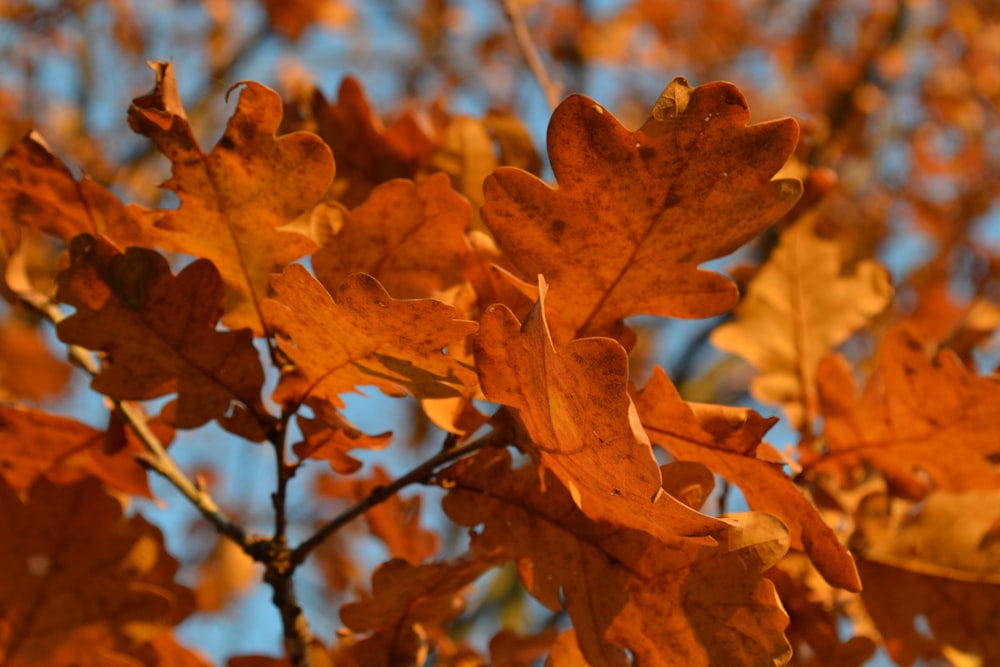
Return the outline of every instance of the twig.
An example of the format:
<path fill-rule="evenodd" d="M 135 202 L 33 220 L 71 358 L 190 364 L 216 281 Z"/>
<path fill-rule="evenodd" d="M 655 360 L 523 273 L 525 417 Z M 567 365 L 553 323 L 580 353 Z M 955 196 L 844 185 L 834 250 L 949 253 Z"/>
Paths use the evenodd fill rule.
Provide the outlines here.
<path fill-rule="evenodd" d="M 544 92 L 550 109 L 555 109 L 559 101 L 559 87 L 553 83 L 544 67 L 521 12 L 515 0 L 502 0 L 502 5 L 506 16 L 512 27 L 516 39 L 526 62 Z"/>
<path fill-rule="evenodd" d="M 491 432 L 464 445 L 442 450 L 437 454 L 387 485 L 375 487 L 365 498 L 327 522 L 314 534 L 303 542 L 291 552 L 291 563 L 293 568 L 302 563 L 308 555 L 328 537 L 373 507 L 386 501 L 403 488 L 414 483 L 422 482 L 432 475 L 439 466 L 458 459 L 487 446 L 494 444 L 495 432 Z"/>

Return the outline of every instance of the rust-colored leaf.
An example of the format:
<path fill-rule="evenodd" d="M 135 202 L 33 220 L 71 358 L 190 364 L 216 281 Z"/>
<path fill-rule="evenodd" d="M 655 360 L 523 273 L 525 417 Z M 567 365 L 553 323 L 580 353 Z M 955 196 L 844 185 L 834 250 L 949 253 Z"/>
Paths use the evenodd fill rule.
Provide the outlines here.
<path fill-rule="evenodd" d="M 362 272 L 377 278 L 390 294 L 397 298 L 423 298 L 437 296 L 441 291 L 464 282 L 464 261 L 471 251 L 465 237 L 471 214 L 469 203 L 450 188 L 446 175 L 436 174 L 416 184 L 406 180 L 394 180 L 376 187 L 363 205 L 349 211 L 337 203 L 325 204 L 312 212 L 312 226 L 322 245 L 313 255 L 312 262 L 316 277 L 332 292 L 348 274 Z"/>
<path fill-rule="evenodd" d="M 105 493 L 95 479 L 62 486 L 55 486 L 43 480 L 32 486 L 23 501 L 0 479 L 0 543 L 5 545 L 0 554 L 0 623 L 5 641 L 0 646 L 0 656 L 6 664 L 22 666 L 41 663 L 61 665 L 80 664 L 71 657 L 93 655 L 108 649 L 126 654 L 184 618 L 193 608 L 191 592 L 173 581 L 178 563 L 165 552 L 160 532 L 140 517 L 124 518 L 119 502 Z"/>
<path fill-rule="evenodd" d="M 161 415 L 165 422 L 179 428 L 195 428 L 215 418 L 224 428 L 254 440 L 262 440 L 274 421 L 262 406 L 261 395 L 264 374 L 249 330 L 219 332 L 216 327 L 223 310 L 223 286 L 217 270 L 207 259 L 194 262 L 174 277 L 164 257 L 152 250 L 134 247 L 122 253 L 103 238 L 81 235 L 70 246 L 70 267 L 59 276 L 58 300 L 76 307 L 76 313 L 58 324 L 57 333 L 62 341 L 106 353 L 104 366 L 91 385 L 96 391 L 121 400 L 146 400 L 176 393 L 178 397 L 164 406 Z"/>
<path fill-rule="evenodd" d="M 877 354 L 877 365 L 860 397 L 855 395 L 853 375 L 842 358 L 828 355 L 820 364 L 819 383 L 825 428 L 826 452 L 803 451 L 802 462 L 806 470 L 834 474 L 841 484 L 847 485 L 856 466 L 867 463 L 881 470 L 897 494 L 920 498 L 927 490 L 928 480 L 942 490 L 955 491 L 996 488 L 1000 478 L 993 463 L 1000 454 L 996 406 L 1000 404 L 1000 378 L 978 376 L 964 367 L 953 352 L 943 349 L 932 359 L 920 340 L 904 327 L 895 327 L 884 335 Z"/>
<path fill-rule="evenodd" d="M 392 438 L 391 431 L 373 435 L 365 434 L 344 418 L 337 410 L 327 403 L 316 402 L 310 406 L 317 415 L 312 419 L 298 415 L 297 420 L 304 439 L 292 447 L 297 457 L 326 460 L 334 471 L 340 474 L 350 474 L 360 469 L 363 463 L 348 453 L 352 449 L 380 450 L 388 446 Z"/>
<path fill-rule="evenodd" d="M 216 147 L 207 154 L 199 147 L 180 102 L 170 63 L 151 63 L 157 75 L 155 91 L 132 101 L 128 120 L 135 131 L 149 137 L 173 164 L 173 177 L 162 186 L 176 192 L 181 202 L 177 210 L 148 210 L 132 208 L 133 215 L 155 230 L 157 247 L 212 260 L 226 284 L 225 324 L 231 328 L 249 327 L 258 336 L 267 329 L 259 313 L 260 301 L 267 295 L 268 275 L 314 250 L 314 244 L 307 236 L 279 229 L 317 203 L 335 173 L 330 150 L 314 135 L 298 132 L 275 138 L 283 110 L 278 94 L 257 83 L 242 83 L 237 107 Z"/>
<path fill-rule="evenodd" d="M 70 378 L 71 368 L 65 361 L 57 359 L 47 347 L 42 337 L 43 329 L 16 317 L 0 318 L 0 401 L 14 401 L 19 399 L 40 400 L 44 398 L 54 398 L 65 392 Z"/>
<path fill-rule="evenodd" d="M 482 319 L 482 331 L 474 338 L 475 356 L 486 399 L 515 408 L 527 434 L 523 444 L 539 461 L 542 468 L 551 470 L 569 491 L 578 507 L 590 518 L 645 531 L 667 542 L 679 536 L 708 535 L 726 528 L 726 524 L 692 510 L 664 492 L 659 467 L 627 393 L 628 367 L 626 351 L 614 340 L 603 338 L 579 339 L 559 348 L 553 344 L 546 322 L 545 283 L 541 283 L 539 300 L 522 325 L 506 307 L 498 305 L 487 310 Z"/>
<path fill-rule="evenodd" d="M 559 186 L 556 190 L 520 169 L 502 167 L 486 180 L 483 216 L 499 245 L 524 278 L 532 279 L 541 272 L 552 285 L 550 316 L 556 341 L 589 335 L 619 335 L 624 317 L 640 313 L 680 317 L 707 317 L 730 309 L 738 299 L 737 287 L 724 276 L 696 268 L 703 262 L 726 255 L 747 242 L 791 207 L 799 197 L 802 185 L 796 180 L 770 180 L 794 150 L 799 127 L 791 118 L 748 126 L 749 113 L 745 99 L 732 83 L 711 83 L 691 90 L 687 107 L 649 122 L 636 132 L 627 131 L 607 110 L 584 96 L 573 95 L 557 107 L 549 124 L 548 151 Z M 672 88 L 685 88 L 687 83 L 679 78 Z"/>
<path fill-rule="evenodd" d="M 718 544 L 710 545 L 691 539 L 658 540 L 646 533 L 587 518 L 576 506 L 573 498 L 553 479 L 543 492 L 534 466 L 512 471 L 506 450 L 484 451 L 447 469 L 438 477 L 450 491 L 443 504 L 450 518 L 465 526 L 484 525 L 480 539 L 483 548 L 495 548 L 516 561 L 523 584 L 540 602 L 552 610 L 567 609 L 581 650 L 591 667 L 627 664 L 624 651 L 629 650 L 637 663 L 650 666 L 783 664 L 790 655 L 782 630 L 788 621 L 770 583 L 760 574 L 778 561 L 788 548 L 788 531 L 773 516 L 757 513 L 733 516 L 725 532 L 717 534 Z"/>
<path fill-rule="evenodd" d="M 354 274 L 343 281 L 333 297 L 300 265 L 291 265 L 283 274 L 271 277 L 277 297 L 264 302 L 263 311 L 280 335 L 278 346 L 296 365 L 284 371 L 274 400 L 284 403 L 300 402 L 308 398 L 327 401 L 342 408 L 339 394 L 355 390 L 357 385 L 373 385 L 390 395 L 400 395 L 404 390 L 417 397 L 442 397 L 459 395 L 461 386 L 476 383 L 472 371 L 441 352 L 445 347 L 464 338 L 476 329 L 476 323 L 454 319 L 456 309 L 434 300 L 398 300 L 391 298 L 375 279 L 365 274 Z"/>
<path fill-rule="evenodd" d="M 77 180 L 66 165 L 53 153 L 43 138 L 36 132 L 31 132 L 9 150 L 0 160 L 0 237 L 8 255 L 12 254 L 20 238 L 19 226 L 33 227 L 67 242 L 80 233 L 103 234 L 122 245 L 144 245 L 148 242 L 144 233 L 129 217 L 122 202 L 110 192 L 85 176 Z"/>
<path fill-rule="evenodd" d="M 384 665 L 423 664 L 428 650 L 427 635 L 436 628 L 443 628 L 460 614 L 464 607 L 463 592 L 487 570 L 497 564 L 497 560 L 484 556 L 448 562 L 416 565 L 401 559 L 393 559 L 379 566 L 372 577 L 372 595 L 341 607 L 341 618 L 346 626 L 355 632 L 371 634 L 349 648 L 347 653 L 355 656 L 352 665 Z"/>
<path fill-rule="evenodd" d="M 834 532 L 823 520 L 812 503 L 783 471 L 781 465 L 762 458 L 757 451 L 764 435 L 775 422 L 775 418 L 766 419 L 750 409 L 734 409 L 729 413 L 700 411 L 700 417 L 682 399 L 663 371 L 657 366 L 649 382 L 636 398 L 636 404 L 642 423 L 653 442 L 664 447 L 679 460 L 699 462 L 738 486 L 752 509 L 771 513 L 780 518 L 790 530 L 792 548 L 806 550 L 818 569 L 831 584 L 855 591 L 860 590 L 860 583 L 853 560 Z"/>
<path fill-rule="evenodd" d="M 893 293 L 887 271 L 874 261 L 862 261 L 846 276 L 840 249 L 836 243 L 819 238 L 814 231 L 813 218 L 801 219 L 783 232 L 778 246 L 748 286 L 747 295 L 736 308 L 734 322 L 724 324 L 713 331 L 711 340 L 719 348 L 741 355 L 759 369 L 760 374 L 751 384 L 751 392 L 759 401 L 781 404 L 793 426 L 800 430 L 808 429 L 819 413 L 816 377 L 820 359 L 887 306 Z"/>
<path fill-rule="evenodd" d="M 122 492 L 150 498 L 146 470 L 134 460 L 135 454 L 145 451 L 134 436 L 127 435 L 124 446 L 114 452 L 105 452 L 108 434 L 75 420 L 46 413 L 32 408 L 0 406 L 0 474 L 11 488 L 17 491 L 28 490 L 41 476 L 57 484 L 71 483 L 92 476 Z M 153 424 L 154 431 L 168 442 L 170 434 L 163 432 L 162 425 Z"/>

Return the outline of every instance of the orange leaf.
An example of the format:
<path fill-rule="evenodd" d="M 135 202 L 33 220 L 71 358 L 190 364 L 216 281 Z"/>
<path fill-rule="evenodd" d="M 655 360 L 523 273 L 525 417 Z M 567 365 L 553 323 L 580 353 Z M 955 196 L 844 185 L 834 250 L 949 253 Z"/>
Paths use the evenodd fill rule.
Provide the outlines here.
<path fill-rule="evenodd" d="M 374 385 L 389 395 L 399 395 L 403 389 L 417 397 L 443 397 L 459 395 L 459 387 L 477 381 L 471 370 L 442 353 L 442 349 L 472 333 L 477 326 L 474 322 L 454 320 L 455 308 L 434 300 L 393 300 L 375 279 L 365 274 L 355 274 L 342 281 L 334 298 L 300 265 L 291 265 L 282 274 L 271 277 L 277 297 L 263 302 L 263 312 L 279 333 L 278 347 L 296 364 L 283 372 L 274 400 L 284 403 L 300 402 L 308 398 L 322 399 L 342 408 L 339 394 L 355 390 L 356 385 Z"/>
<path fill-rule="evenodd" d="M 18 317 L 0 318 L 0 401 L 11 401 L 21 399 L 39 400 L 60 395 L 65 391 L 70 378 L 71 368 L 65 361 L 55 358 L 42 339 L 42 328 L 31 325 Z"/>
<path fill-rule="evenodd" d="M 874 261 L 862 261 L 846 276 L 838 244 L 815 236 L 812 218 L 805 218 L 783 231 L 780 243 L 749 285 L 746 297 L 736 308 L 734 322 L 723 324 L 712 332 L 711 340 L 717 347 L 740 355 L 759 369 L 761 374 L 751 383 L 751 393 L 760 401 L 781 404 L 792 423 L 800 431 L 809 428 L 819 412 L 816 375 L 820 359 L 885 308 L 891 299 L 893 290 L 886 270 Z"/>
<path fill-rule="evenodd" d="M 242 84 L 237 107 L 216 147 L 208 155 L 199 148 L 180 102 L 170 63 L 150 63 L 158 77 L 153 93 L 135 99 L 128 113 L 132 129 L 152 139 L 173 164 L 173 177 L 162 186 L 176 192 L 182 204 L 175 210 L 132 210 L 135 216 L 157 231 L 157 247 L 211 260 L 219 270 L 227 289 L 224 324 L 233 329 L 249 326 L 257 336 L 265 332 L 258 305 L 267 294 L 268 275 L 314 250 L 314 243 L 304 235 L 279 230 L 319 200 L 335 174 L 330 151 L 316 135 L 298 132 L 275 138 L 283 109 L 278 95 L 262 85 L 250 82 Z"/>
<path fill-rule="evenodd" d="M 179 428 L 195 428 L 214 418 L 226 429 L 253 440 L 262 440 L 274 421 L 263 407 L 260 395 L 264 374 L 249 330 L 217 332 L 216 324 L 222 313 L 223 286 L 216 268 L 206 260 L 197 260 L 174 277 L 164 257 L 150 249 L 131 247 L 123 254 L 104 239 L 81 234 L 70 246 L 71 266 L 59 275 L 57 299 L 76 307 L 76 313 L 59 323 L 56 331 L 62 341 L 107 353 L 106 363 L 91 385 L 94 390 L 120 400 L 147 400 L 175 393 L 178 397 L 163 407 L 163 421 Z"/>
<path fill-rule="evenodd" d="M 134 460 L 136 454 L 145 451 L 135 438 L 128 439 L 124 447 L 112 454 L 103 452 L 107 441 L 107 434 L 77 421 L 25 407 L 0 406 L 0 470 L 0 474 L 15 491 L 29 489 L 41 476 L 57 484 L 71 483 L 92 476 L 121 491 L 134 495 L 150 497 L 146 470 Z"/>
<path fill-rule="evenodd" d="M 951 350 L 941 350 L 932 361 L 922 344 L 907 328 L 895 327 L 884 335 L 877 354 L 877 366 L 860 397 L 855 396 L 853 376 L 842 358 L 828 355 L 820 364 L 819 383 L 827 451 L 820 453 L 803 451 L 802 462 L 804 469 L 834 474 L 843 485 L 849 482 L 856 467 L 866 462 L 882 471 L 897 493 L 919 498 L 927 491 L 926 475 L 941 490 L 956 491 L 996 488 L 1000 478 L 993 463 L 1000 454 L 996 407 L 1000 402 L 1000 377 L 979 377 L 965 368 Z"/>
<path fill-rule="evenodd" d="M 661 369 L 656 367 L 649 382 L 636 398 L 636 405 L 644 427 L 652 440 L 664 447 L 679 460 L 699 462 L 739 486 L 752 509 L 772 513 L 783 521 L 790 530 L 792 547 L 806 550 L 826 580 L 832 584 L 853 591 L 860 591 L 860 583 L 853 560 L 832 529 L 826 525 L 814 506 L 783 471 L 781 466 L 760 458 L 756 451 L 764 434 L 777 420 L 764 418 L 752 410 L 742 408 L 742 420 L 732 423 L 722 416 L 701 420 L 681 398 L 676 389 Z"/>
<path fill-rule="evenodd" d="M 539 460 L 542 468 L 551 470 L 571 494 L 576 504 L 588 517 L 642 530 L 665 541 L 684 535 L 709 535 L 728 527 L 724 523 L 694 511 L 662 491 L 661 472 L 627 393 L 628 367 L 626 351 L 614 340 L 603 338 L 576 339 L 558 350 L 553 344 L 545 319 L 545 282 L 541 282 L 539 300 L 521 325 L 506 306 L 493 306 L 483 315 L 481 332 L 474 339 L 475 357 L 486 399 L 516 408 L 528 437 L 524 446 Z"/>
<path fill-rule="evenodd" d="M 782 631 L 788 620 L 769 581 L 760 574 L 778 561 L 788 548 L 788 532 L 775 517 L 760 513 L 733 516 L 727 530 L 717 534 L 719 542 L 711 547 L 690 538 L 661 542 L 646 533 L 591 519 L 580 513 L 570 495 L 556 483 L 541 491 L 533 466 L 512 471 L 507 450 L 484 451 L 443 471 L 438 478 L 450 489 L 443 506 L 452 519 L 465 526 L 485 525 L 479 538 L 482 548 L 497 548 L 516 561 L 523 584 L 543 604 L 552 610 L 567 609 L 583 654 L 592 667 L 626 664 L 624 649 L 630 650 L 637 664 L 664 667 L 668 665 L 739 665 L 784 664 L 790 651 Z"/>
<path fill-rule="evenodd" d="M 0 543 L 5 545 L 0 554 L 0 626 L 8 633 L 0 646 L 0 658 L 7 664 L 19 666 L 44 661 L 48 664 L 80 664 L 63 660 L 70 654 L 87 656 L 108 649 L 126 652 L 130 646 L 152 639 L 163 629 L 176 624 L 193 609 L 191 592 L 173 581 L 178 564 L 164 550 L 161 533 L 140 517 L 124 518 L 119 502 L 104 492 L 96 479 L 61 487 L 41 480 L 30 489 L 24 502 L 0 480 Z M 60 660 L 46 660 L 54 650 Z"/>
<path fill-rule="evenodd" d="M 463 591 L 497 562 L 487 556 L 449 562 L 415 565 L 401 559 L 393 559 L 379 566 L 372 576 L 372 595 L 360 601 L 344 605 L 341 609 L 341 618 L 347 627 L 356 632 L 372 632 L 370 636 L 351 646 L 348 653 L 364 655 L 364 659 L 355 661 L 361 665 L 398 665 L 423 664 L 428 651 L 427 630 L 444 627 L 461 613 L 464 607 Z"/>
<path fill-rule="evenodd" d="M 320 228 L 317 234 L 322 246 L 313 254 L 312 262 L 316 277 L 331 291 L 350 273 L 366 272 L 380 281 L 389 293 L 398 298 L 432 297 L 451 286 L 462 283 L 464 259 L 471 253 L 464 236 L 471 214 L 469 203 L 452 189 L 445 174 L 436 174 L 416 184 L 405 180 L 394 180 L 376 187 L 364 204 L 350 211 L 338 203 L 323 204 L 312 211 L 313 226 Z"/>
<path fill-rule="evenodd" d="M 54 154 L 41 136 L 32 131 L 0 158 L 0 237 L 3 241 L 8 255 L 12 253 L 20 237 L 17 225 L 30 226 L 68 242 L 72 237 L 82 233 L 103 234 L 123 245 L 147 245 L 144 234 L 128 216 L 124 205 L 110 192 L 85 176 L 77 181 L 63 162 Z"/>
<path fill-rule="evenodd" d="M 304 439 L 293 446 L 293 451 L 300 459 L 307 458 L 326 460 L 334 471 L 346 475 L 357 471 L 362 466 L 362 462 L 347 453 L 353 449 L 379 450 L 388 446 L 392 438 L 391 431 L 372 436 L 365 434 L 348 421 L 335 409 L 327 403 L 316 402 L 310 406 L 316 414 L 316 419 L 310 419 L 298 414 L 297 420 Z"/>
<path fill-rule="evenodd" d="M 668 114 L 654 108 L 654 117 L 635 133 L 624 129 L 609 112 L 585 96 L 575 95 L 562 102 L 553 114 L 548 130 L 548 152 L 560 187 L 554 190 L 527 172 L 503 166 L 486 180 L 483 216 L 499 245 L 525 279 L 541 273 L 552 283 L 552 323 L 556 341 L 590 335 L 619 335 L 624 317 L 641 313 L 682 317 L 708 317 L 730 309 L 738 299 L 737 287 L 724 276 L 696 268 L 703 262 L 726 255 L 747 242 L 796 203 L 802 188 L 797 180 L 770 180 L 794 150 L 799 128 L 791 118 L 748 126 L 749 114 L 743 95 L 730 83 L 711 83 L 691 90 L 684 79 L 676 79 L 665 93 L 684 91 L 691 99 Z"/>

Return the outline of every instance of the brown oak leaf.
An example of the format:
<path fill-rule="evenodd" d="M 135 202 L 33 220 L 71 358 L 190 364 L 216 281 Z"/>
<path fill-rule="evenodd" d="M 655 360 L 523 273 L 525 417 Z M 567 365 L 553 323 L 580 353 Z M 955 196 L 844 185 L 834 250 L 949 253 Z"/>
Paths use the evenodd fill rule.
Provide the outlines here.
<path fill-rule="evenodd" d="M 663 95 L 683 91 L 686 99 L 667 109 L 662 96 L 652 118 L 637 132 L 628 131 L 604 108 L 580 94 L 569 97 L 553 112 L 548 131 L 548 151 L 559 188 L 555 190 L 522 169 L 502 167 L 486 180 L 483 217 L 501 248 L 526 280 L 542 273 L 552 285 L 550 317 L 556 342 L 591 335 L 622 335 L 622 318 L 640 313 L 680 317 L 708 317 L 732 308 L 739 297 L 736 285 L 722 275 L 697 268 L 699 264 L 735 251 L 789 209 L 801 194 L 798 180 L 771 180 L 796 146 L 799 126 L 790 118 L 750 126 L 746 100 L 732 83 L 710 83 L 691 90 L 684 79 L 676 79 Z"/>
<path fill-rule="evenodd" d="M 152 250 L 132 246 L 124 254 L 103 238 L 81 234 L 70 245 L 70 266 L 58 278 L 57 300 L 76 307 L 76 313 L 59 323 L 57 331 L 61 341 L 106 353 L 103 368 L 90 384 L 94 390 L 119 400 L 147 400 L 176 393 L 178 397 L 164 406 L 161 416 L 167 424 L 181 428 L 196 428 L 215 418 L 226 429 L 253 440 L 262 440 L 274 422 L 261 403 L 263 372 L 250 330 L 219 331 L 215 328 L 223 310 L 223 283 L 216 268 L 206 259 L 193 262 L 174 277 L 164 257 Z"/>
<path fill-rule="evenodd" d="M 66 362 L 55 357 L 46 345 L 42 337 L 43 329 L 15 316 L 0 317 L 0 401 L 13 401 L 24 399 L 38 401 L 44 398 L 54 398 L 66 392 L 72 369 Z"/>
<path fill-rule="evenodd" d="M 137 496 L 151 497 L 146 470 L 135 461 L 134 457 L 145 450 L 133 434 L 126 432 L 124 446 L 113 452 L 108 451 L 108 434 L 70 418 L 63 417 L 26 407 L 0 406 L 0 474 L 15 491 L 29 489 L 41 476 L 56 484 L 71 483 L 87 477 L 95 477 L 118 490 Z M 165 442 L 169 442 L 173 434 L 158 421 L 153 421 L 150 428 Z"/>
<path fill-rule="evenodd" d="M 840 247 L 835 242 L 822 239 L 814 231 L 813 219 L 809 217 L 784 230 L 779 244 L 750 283 L 746 295 L 735 310 L 735 320 L 714 329 L 710 339 L 717 347 L 738 354 L 752 363 L 761 373 L 751 384 L 751 393 L 762 402 L 781 404 L 794 427 L 800 430 L 810 429 L 819 412 L 816 377 L 820 359 L 887 306 L 893 293 L 888 274 L 876 261 L 859 262 L 849 274 L 845 274 Z"/>
<path fill-rule="evenodd" d="M 477 329 L 474 322 L 453 319 L 457 310 L 436 300 L 398 300 L 391 298 L 377 280 L 365 274 L 355 274 L 342 281 L 333 298 L 303 266 L 291 264 L 282 275 L 272 275 L 272 284 L 277 296 L 262 303 L 263 312 L 279 334 L 278 347 L 295 365 L 284 370 L 274 397 L 280 403 L 297 403 L 309 398 L 326 401 L 338 407 L 343 407 L 339 394 L 355 390 L 356 385 L 374 385 L 389 395 L 398 396 L 404 390 L 419 398 L 456 396 L 462 386 L 477 382 L 473 371 L 442 352 L 445 347 L 464 338 Z"/>
<path fill-rule="evenodd" d="M 335 472 L 345 475 L 355 472 L 362 467 L 362 462 L 348 453 L 352 449 L 380 450 L 388 446 L 392 439 L 392 432 L 370 435 L 364 433 L 348 421 L 330 404 L 317 400 L 310 405 L 316 416 L 311 419 L 299 414 L 297 420 L 304 439 L 293 446 L 293 452 L 300 458 L 309 458 L 327 461 Z"/>
<path fill-rule="evenodd" d="M 856 395 L 853 374 L 843 357 L 829 355 L 820 363 L 819 382 L 826 451 L 803 450 L 801 460 L 804 470 L 833 474 L 843 486 L 848 484 L 857 465 L 867 463 L 882 471 L 895 494 L 916 498 L 925 495 L 929 482 L 942 490 L 955 491 L 996 488 L 1000 478 L 993 463 L 1000 454 L 996 406 L 1000 404 L 1000 378 L 979 376 L 965 368 L 953 352 L 944 348 L 932 359 L 922 343 L 908 328 L 896 326 L 885 333 L 878 349 L 875 368 L 860 396 Z"/>
<path fill-rule="evenodd" d="M 636 396 L 636 409 L 651 440 L 667 449 L 678 460 L 699 462 L 740 488 L 751 509 L 772 513 L 783 521 L 790 531 L 792 548 L 806 550 L 818 569 L 831 584 L 857 592 L 861 586 L 853 559 L 832 530 L 823 520 L 813 504 L 784 472 L 780 464 L 762 458 L 758 453 L 764 435 L 777 420 L 764 418 L 752 410 L 744 408 L 720 411 L 716 405 L 714 413 L 703 409 L 696 413 L 681 397 L 662 369 L 656 367 L 649 382 Z"/>
<path fill-rule="evenodd" d="M 708 535 L 728 528 L 725 523 L 692 510 L 662 490 L 661 472 L 627 391 L 628 373 L 627 354 L 620 344 L 609 338 L 578 339 L 558 348 L 553 344 L 546 322 L 546 289 L 542 281 L 539 300 L 522 325 L 505 305 L 493 306 L 482 316 L 481 331 L 474 339 L 475 357 L 486 399 L 515 408 L 527 436 L 523 445 L 568 488 L 577 506 L 590 518 L 642 530 L 665 541 L 681 536 Z"/>
<path fill-rule="evenodd" d="M 140 517 L 126 518 L 118 501 L 103 491 L 98 481 L 91 479 L 57 487 L 42 479 L 29 489 L 23 501 L 0 479 L 0 545 L 0 572 L 0 627 L 6 636 L 0 637 L 0 661 L 16 667 L 41 663 L 57 665 L 89 664 L 72 660 L 73 656 L 93 655 L 108 650 L 126 654 L 190 614 L 194 600 L 189 590 L 173 581 L 179 564 L 165 552 L 160 532 Z"/>
<path fill-rule="evenodd" d="M 484 451 L 441 472 L 438 480 L 449 490 L 443 508 L 454 521 L 471 527 L 485 523 L 479 540 L 483 548 L 495 548 L 516 561 L 521 580 L 534 597 L 554 612 L 565 607 L 572 621 L 582 653 L 591 667 L 626 666 L 625 649 L 631 652 L 637 664 L 656 667 L 681 664 L 694 666 L 784 664 L 791 652 L 782 631 L 788 621 L 771 583 L 760 574 L 778 562 L 788 547 L 788 532 L 777 518 L 761 513 L 735 515 L 714 546 L 690 539 L 661 542 L 647 533 L 585 517 L 565 490 L 553 479 L 543 492 L 533 465 L 512 471 L 507 450 Z"/>
<path fill-rule="evenodd" d="M 470 249 L 465 237 L 471 214 L 470 203 L 452 189 L 445 174 L 436 174 L 416 183 L 399 179 L 377 186 L 363 204 L 349 211 L 339 203 L 333 202 L 318 206 L 311 214 L 311 225 L 321 246 L 311 257 L 315 276 L 332 292 L 348 274 L 362 272 L 374 276 L 395 298 L 423 298 L 437 296 L 441 291 L 464 282 L 463 268 Z"/>
<path fill-rule="evenodd" d="M 77 180 L 66 165 L 56 156 L 38 133 L 32 132 L 11 148 L 0 160 L 0 237 L 8 255 L 12 254 L 21 237 L 19 226 L 29 226 L 61 239 L 68 243 L 72 237 L 82 233 L 103 234 L 122 245 L 147 245 L 146 237 L 141 229 L 129 218 L 124 204 L 112 193 L 85 176 Z"/>
<path fill-rule="evenodd" d="M 367 637 L 346 648 L 338 658 L 348 665 L 398 665 L 423 664 L 428 652 L 428 636 L 443 628 L 461 613 L 464 607 L 463 592 L 486 571 L 499 563 L 487 554 L 478 554 L 474 557 L 448 562 L 414 565 L 402 559 L 394 559 L 380 565 L 372 575 L 372 593 L 361 600 L 341 606 L 341 618 L 346 626 L 356 633 L 371 633 Z"/>
<path fill-rule="evenodd" d="M 299 132 L 275 137 L 282 115 L 281 99 L 274 91 L 253 82 L 243 83 L 235 111 L 215 148 L 206 155 L 198 145 L 179 99 L 170 63 L 150 63 L 157 76 L 155 91 L 134 100 L 129 111 L 129 123 L 135 131 L 150 138 L 173 164 L 173 177 L 162 186 L 177 193 L 181 204 L 176 210 L 150 210 L 131 207 L 130 213 L 154 230 L 157 247 L 212 260 L 226 284 L 226 306 L 224 322 L 229 328 L 249 327 L 258 336 L 267 329 L 260 316 L 259 303 L 267 295 L 268 275 L 314 250 L 314 243 L 304 235 L 279 229 L 312 207 L 326 191 L 335 171 L 329 148 L 315 135 Z"/>

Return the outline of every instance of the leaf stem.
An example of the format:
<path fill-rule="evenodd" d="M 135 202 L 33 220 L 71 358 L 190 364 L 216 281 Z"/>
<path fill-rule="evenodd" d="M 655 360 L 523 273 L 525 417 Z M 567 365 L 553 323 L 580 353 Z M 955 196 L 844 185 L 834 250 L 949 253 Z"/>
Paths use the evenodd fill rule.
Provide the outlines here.
<path fill-rule="evenodd" d="M 443 449 L 434 456 L 388 484 L 374 488 L 365 498 L 328 521 L 314 534 L 303 542 L 291 552 L 291 563 L 294 568 L 302 563 L 309 554 L 331 535 L 373 507 L 386 501 L 403 488 L 411 484 L 425 481 L 441 466 L 485 447 L 495 445 L 496 433 L 492 431 L 461 446 Z"/>
<path fill-rule="evenodd" d="M 558 105 L 559 88 L 550 78 L 543 64 L 529 32 L 522 13 L 515 0 L 501 0 L 502 7 L 507 18 L 510 23 L 516 39 L 526 63 L 541 87 L 551 111 Z"/>

